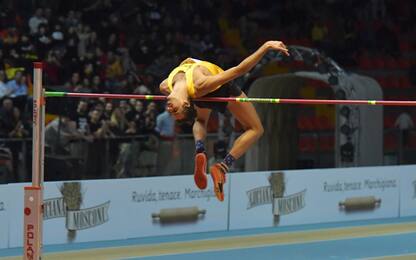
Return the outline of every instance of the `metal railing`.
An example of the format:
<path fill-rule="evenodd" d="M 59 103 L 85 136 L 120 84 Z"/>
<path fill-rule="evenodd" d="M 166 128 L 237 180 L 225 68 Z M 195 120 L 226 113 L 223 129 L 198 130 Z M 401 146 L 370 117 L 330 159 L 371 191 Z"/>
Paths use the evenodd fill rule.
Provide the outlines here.
<path fill-rule="evenodd" d="M 59 142 L 45 145 L 45 181 L 84 179 L 102 179 L 115 178 L 172 175 L 193 174 L 194 140 L 192 134 L 181 134 L 170 140 L 165 140 L 154 135 L 145 135 L 123 136 L 99 139 L 95 139 L 88 141 L 84 139 L 73 140 L 64 145 Z M 32 138 L 17 139 L 0 139 L 0 183 L 29 181 L 31 176 Z M 217 134 L 208 134 L 206 139 L 207 155 L 212 162 L 214 156 L 212 147 L 218 139 Z M 239 168 L 235 170 L 243 170 Z"/>
<path fill-rule="evenodd" d="M 193 174 L 194 141 L 192 134 L 180 134 L 173 140 L 164 140 L 154 135 L 139 135 L 114 137 L 89 141 L 83 139 L 70 141 L 63 147 L 53 147 L 49 144 L 45 148 L 45 177 L 46 181 L 80 179 L 99 179 L 172 175 L 182 175 Z M 32 138 L 7 138 L 0 140 L 0 183 L 29 181 L 31 176 Z M 411 135 L 416 136 L 416 130 L 401 131 L 397 129 L 389 129 L 384 131 L 384 135 L 389 135 L 393 141 L 393 146 L 384 148 L 384 165 L 392 165 L 416 163 L 416 147 L 410 144 Z M 322 168 L 333 167 L 333 150 L 321 151 L 319 144 L 320 138 L 328 133 L 304 133 L 315 137 L 317 145 L 315 150 L 305 151 L 299 151 L 297 168 Z M 207 155 L 211 162 L 215 161 L 213 150 L 214 143 L 218 140 L 218 134 L 208 134 L 206 143 Z M 244 171 L 244 157 L 236 163 L 235 171 Z M 305 164 L 305 160 L 311 161 L 311 165 Z"/>

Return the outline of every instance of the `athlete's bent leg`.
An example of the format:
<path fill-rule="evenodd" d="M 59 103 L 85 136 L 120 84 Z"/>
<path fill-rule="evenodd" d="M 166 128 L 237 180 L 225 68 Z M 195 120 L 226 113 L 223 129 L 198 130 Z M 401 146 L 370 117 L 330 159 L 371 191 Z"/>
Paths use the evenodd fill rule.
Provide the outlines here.
<path fill-rule="evenodd" d="M 244 133 L 237 138 L 230 151 L 221 163 L 217 163 L 210 168 L 211 175 L 214 183 L 214 190 L 217 197 L 220 201 L 224 200 L 223 186 L 226 180 L 226 174 L 234 161 L 242 156 L 263 134 L 264 130 L 260 120 L 254 107 L 251 103 L 230 102 L 227 107 L 228 109 L 238 121 L 242 124 L 245 129 Z M 244 93 L 238 97 L 247 97 Z"/>

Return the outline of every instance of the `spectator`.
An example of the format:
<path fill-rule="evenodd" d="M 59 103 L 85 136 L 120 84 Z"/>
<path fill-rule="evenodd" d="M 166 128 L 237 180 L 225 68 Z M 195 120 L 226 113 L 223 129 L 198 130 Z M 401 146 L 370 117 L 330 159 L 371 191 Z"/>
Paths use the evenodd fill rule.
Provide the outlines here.
<path fill-rule="evenodd" d="M 104 88 L 100 78 L 98 75 L 95 75 L 92 80 L 91 91 L 95 93 L 100 93 L 104 92 Z"/>
<path fill-rule="evenodd" d="M 78 36 L 74 27 L 70 26 L 68 29 L 66 40 L 66 56 L 72 58 L 77 57 L 78 53 Z"/>
<path fill-rule="evenodd" d="M 120 108 L 118 107 L 114 109 L 111 116 L 111 130 L 116 136 L 120 136 L 124 135 L 125 131 L 127 127 L 127 121 L 124 116 L 123 110 Z"/>
<path fill-rule="evenodd" d="M 148 105 L 144 114 L 145 118 L 145 125 L 144 129 L 145 133 L 150 134 L 148 133 L 153 133 L 154 129 L 156 125 L 156 116 L 157 112 L 156 109 L 156 105 L 154 102 L 150 102 Z"/>
<path fill-rule="evenodd" d="M 123 73 L 124 73 L 121 65 L 120 58 L 112 52 L 108 52 L 107 56 L 108 60 L 108 63 L 106 67 L 106 76 L 111 79 L 117 78 L 123 75 Z"/>
<path fill-rule="evenodd" d="M 72 116 L 71 120 L 73 120 L 76 124 L 76 128 L 78 132 L 82 135 L 87 136 L 90 132 L 88 126 L 88 103 L 84 100 L 80 100 L 77 107 L 76 113 Z"/>
<path fill-rule="evenodd" d="M 78 72 L 73 72 L 70 81 L 66 83 L 65 82 L 65 86 L 70 90 L 73 91 L 78 88 L 81 88 L 80 75 Z"/>
<path fill-rule="evenodd" d="M 395 127 L 399 129 L 402 140 L 402 144 L 405 145 L 409 140 L 409 130 L 414 128 L 414 123 L 410 115 L 409 110 L 410 109 L 406 109 L 398 116 L 395 122 Z"/>
<path fill-rule="evenodd" d="M 133 93 L 141 95 L 150 95 L 151 93 L 151 92 L 147 86 L 142 83 L 138 85 L 138 87 L 134 89 Z"/>
<path fill-rule="evenodd" d="M 108 122 L 104 120 L 101 120 L 101 113 L 97 110 L 93 110 L 90 115 L 89 124 L 89 128 L 91 133 L 94 137 L 95 138 L 102 138 L 109 137 L 113 136 L 113 134 L 110 130 Z"/>
<path fill-rule="evenodd" d="M 9 95 L 10 94 L 6 84 L 6 75 L 4 71 L 2 70 L 0 70 L 0 100 L 4 97 Z"/>
<path fill-rule="evenodd" d="M 62 82 L 60 82 L 60 74 L 61 64 L 54 51 L 49 51 L 47 55 L 46 61 L 44 64 L 44 70 L 47 80 L 48 85 L 57 85 Z"/>
<path fill-rule="evenodd" d="M 75 92 L 86 93 L 91 93 L 92 91 L 91 92 L 90 82 L 88 78 L 86 76 L 84 79 L 83 77 L 82 83 L 75 88 L 74 90 Z"/>
<path fill-rule="evenodd" d="M 14 78 L 14 79 L 7 82 L 7 86 L 9 94 L 10 97 L 15 98 L 13 97 L 23 96 L 27 96 L 28 92 L 27 91 L 27 86 L 25 82 L 26 78 L 21 71 L 16 71 Z"/>
<path fill-rule="evenodd" d="M 129 122 L 133 121 L 135 122 L 136 130 L 138 134 L 143 134 L 144 132 L 145 121 L 143 113 L 143 103 L 139 100 L 135 100 L 135 103 L 133 109 L 126 113 L 126 118 Z"/>
<path fill-rule="evenodd" d="M 45 130 L 45 147 L 47 152 L 54 154 L 65 154 L 67 155 L 71 153 L 70 149 L 70 145 L 71 141 L 82 139 L 79 133 L 76 129 L 76 123 L 69 118 L 71 117 L 65 116 L 53 119 L 46 127 Z"/>
<path fill-rule="evenodd" d="M 38 8 L 35 12 L 34 16 L 31 17 L 28 24 L 30 29 L 30 33 L 33 35 L 37 33 L 38 33 L 38 29 L 41 24 L 46 24 L 48 23 L 47 19 L 43 16 L 43 10 L 42 8 Z"/>
<path fill-rule="evenodd" d="M 52 47 L 52 40 L 50 37 L 47 26 L 45 25 L 41 25 L 39 28 L 38 33 L 34 36 L 36 40 L 36 45 L 38 54 L 41 59 L 43 59 L 46 55 L 47 51 Z"/>
<path fill-rule="evenodd" d="M 14 128 L 9 134 L 10 137 L 20 138 L 29 136 L 29 132 L 27 128 L 26 129 L 27 126 L 22 120 L 21 114 L 19 109 L 16 107 L 14 107 L 13 110 L 13 123 L 15 126 Z"/>
<path fill-rule="evenodd" d="M 159 144 L 157 168 L 157 172 L 162 175 L 172 174 L 175 169 L 173 166 L 174 160 L 172 160 L 174 153 L 175 129 L 175 121 L 171 114 L 167 112 L 166 107 L 164 112 L 158 115 L 156 121 L 156 125 L 155 130 L 158 134 L 159 138 Z"/>
<path fill-rule="evenodd" d="M 90 39 L 90 28 L 89 26 L 85 26 L 81 24 L 79 24 L 77 29 L 78 43 L 78 57 L 86 56 L 85 55 L 87 51 L 87 47 Z"/>
<path fill-rule="evenodd" d="M 113 112 L 113 103 L 109 102 L 108 101 L 105 105 L 104 110 L 102 117 L 106 121 L 111 119 L 111 116 Z"/>
<path fill-rule="evenodd" d="M 64 47 L 64 44 L 65 36 L 60 24 L 55 24 L 53 30 L 52 35 L 51 33 L 51 38 L 53 43 L 53 47 L 60 49 Z"/>
<path fill-rule="evenodd" d="M 161 139 L 164 140 L 173 140 L 175 136 L 175 121 L 171 114 L 167 112 L 166 108 L 163 113 L 159 114 L 156 119 L 156 125 L 155 129 L 158 133 Z"/>
<path fill-rule="evenodd" d="M 16 71 L 16 73 L 14 79 L 8 82 L 7 81 L 8 95 L 9 97 L 13 98 L 15 106 L 17 106 L 21 111 L 25 111 L 27 100 L 28 92 L 28 88 L 26 84 L 26 78 L 21 71 Z"/>
<path fill-rule="evenodd" d="M 328 29 L 324 23 L 320 20 L 319 20 L 314 23 L 314 24 L 311 31 L 311 38 L 312 40 L 317 46 L 322 48 L 328 34 Z"/>
<path fill-rule="evenodd" d="M 2 102 L 2 106 L 0 109 L 0 137 L 3 138 L 13 137 L 13 132 L 16 126 L 15 124 L 14 115 L 14 108 L 13 102 L 11 98 L 5 97 Z"/>
<path fill-rule="evenodd" d="M 123 115 L 125 115 L 132 110 L 132 108 L 130 104 L 125 100 L 121 100 L 119 106 L 119 107 L 122 111 Z"/>

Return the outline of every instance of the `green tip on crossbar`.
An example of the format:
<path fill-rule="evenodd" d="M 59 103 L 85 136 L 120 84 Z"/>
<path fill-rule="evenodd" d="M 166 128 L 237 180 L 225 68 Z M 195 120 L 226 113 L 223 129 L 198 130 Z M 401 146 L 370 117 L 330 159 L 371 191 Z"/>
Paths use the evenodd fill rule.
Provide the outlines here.
<path fill-rule="evenodd" d="M 66 94 L 66 92 L 50 92 L 46 91 L 45 94 L 46 97 L 64 97 Z"/>

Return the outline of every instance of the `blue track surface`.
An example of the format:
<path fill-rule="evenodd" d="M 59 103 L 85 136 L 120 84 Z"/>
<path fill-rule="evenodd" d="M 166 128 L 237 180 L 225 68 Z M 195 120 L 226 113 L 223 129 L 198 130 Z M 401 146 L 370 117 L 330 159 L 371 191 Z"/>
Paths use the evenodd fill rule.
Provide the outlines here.
<path fill-rule="evenodd" d="M 181 260 L 192 259 L 205 260 L 236 259 L 240 260 L 249 259 L 257 259 L 261 260 L 272 259 L 352 259 L 403 254 L 416 253 L 416 233 L 403 234 L 349 239 L 345 239 L 326 241 L 321 241 L 283 245 L 257 247 L 184 254 L 135 258 L 127 258 L 129 259 L 164 260 L 169 259 L 176 260 Z M 241 236 L 260 234 L 314 230 L 339 227 L 346 227 L 363 226 L 377 224 L 386 224 L 412 222 L 416 222 L 416 217 L 409 217 L 407 218 L 362 221 L 351 222 L 307 225 L 271 228 L 267 228 L 222 232 L 213 232 L 157 237 L 133 239 L 111 241 L 80 243 L 67 245 L 51 245 L 44 248 L 44 253 L 59 252 L 87 249 L 153 244 L 167 242 L 190 241 L 202 239 L 213 239 L 222 237 Z M 0 257 L 21 255 L 23 248 L 13 248 L 11 249 L 0 250 Z"/>
<path fill-rule="evenodd" d="M 127 258 L 130 260 L 134 259 L 147 260 L 194 260 L 231 259 L 246 260 L 257 259 L 262 260 L 291 259 L 295 260 L 302 259 L 352 259 L 391 255 L 395 255 L 412 253 L 416 253 L 416 232 L 410 234 L 352 239 L 339 240 L 308 243 L 285 245 L 248 248 L 219 251 L 188 254 L 172 255 L 150 257 L 134 258 Z"/>

